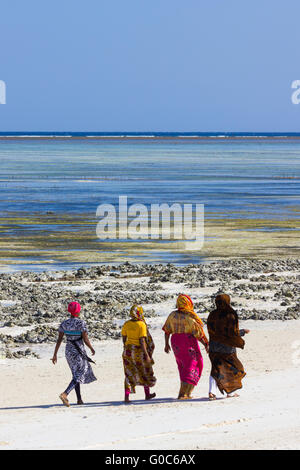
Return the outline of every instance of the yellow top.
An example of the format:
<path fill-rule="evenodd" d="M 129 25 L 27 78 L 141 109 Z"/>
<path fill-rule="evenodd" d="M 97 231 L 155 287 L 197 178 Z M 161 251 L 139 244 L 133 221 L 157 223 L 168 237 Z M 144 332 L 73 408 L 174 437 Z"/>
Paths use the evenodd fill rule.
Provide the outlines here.
<path fill-rule="evenodd" d="M 136 321 L 128 320 L 124 324 L 121 332 L 122 336 L 126 336 L 127 338 L 125 345 L 130 344 L 138 346 L 140 345 L 139 339 L 143 337 L 147 337 L 147 327 L 145 322 L 143 321 Z"/>

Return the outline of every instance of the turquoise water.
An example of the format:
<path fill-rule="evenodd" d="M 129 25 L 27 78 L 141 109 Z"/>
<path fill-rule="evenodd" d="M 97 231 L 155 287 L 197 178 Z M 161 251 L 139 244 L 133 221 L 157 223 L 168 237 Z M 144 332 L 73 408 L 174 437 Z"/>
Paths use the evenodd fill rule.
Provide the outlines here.
<path fill-rule="evenodd" d="M 204 203 L 207 216 L 282 218 L 296 215 L 291 209 L 299 204 L 300 198 L 299 184 L 300 174 L 300 142 L 291 140 L 273 141 L 217 141 L 183 142 L 179 139 L 167 141 L 149 139 L 149 141 L 95 141 L 91 140 L 41 141 L 0 141 L 0 210 L 2 215 L 9 211 L 71 213 L 94 214 L 98 205 L 104 203 L 117 204 L 119 195 L 128 195 L 128 204 L 139 202 L 148 205 L 154 203 Z"/>
<path fill-rule="evenodd" d="M 5 224 L 5 235 L 23 238 L 39 233 L 45 236 L 57 231 L 75 231 L 87 228 L 91 231 L 95 222 L 95 240 L 97 219 L 95 214 L 98 205 L 103 203 L 118 204 L 119 195 L 128 195 L 128 205 L 135 203 L 151 204 L 158 203 L 200 203 L 205 205 L 205 218 L 249 218 L 266 220 L 266 230 L 275 230 L 268 227 L 267 219 L 282 220 L 299 217 L 300 187 L 300 140 L 285 139 L 219 140 L 184 140 L 175 138 L 168 140 L 153 139 L 137 140 L 95 140 L 91 139 L 39 140 L 0 140 L 0 216 L 4 217 L 12 213 L 23 216 L 51 213 L 58 215 L 82 215 L 82 225 L 70 225 L 65 219 L 63 224 L 42 224 L 22 225 L 22 220 L 10 225 Z M 9 269 L 28 269 L 39 270 L 65 268 L 72 269 L 84 263 L 62 262 L 44 257 L 42 249 L 38 258 L 14 259 L 17 264 Z M 142 256 L 136 255 L 135 260 L 142 262 L 174 262 L 180 264 L 205 261 L 188 253 L 171 253 L 167 251 L 151 251 L 151 255 L 145 250 Z M 94 221 L 88 226 L 91 217 Z"/>

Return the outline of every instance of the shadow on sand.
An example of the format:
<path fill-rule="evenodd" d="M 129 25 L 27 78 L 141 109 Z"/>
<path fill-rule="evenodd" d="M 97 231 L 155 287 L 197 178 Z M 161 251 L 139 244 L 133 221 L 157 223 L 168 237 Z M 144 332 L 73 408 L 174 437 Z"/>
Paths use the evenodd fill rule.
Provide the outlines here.
<path fill-rule="evenodd" d="M 179 400 L 175 398 L 155 398 L 151 400 L 146 400 L 142 399 L 138 400 L 133 400 L 128 403 L 121 401 L 94 402 L 86 403 L 83 405 L 78 405 L 75 403 L 70 403 L 71 407 L 82 408 L 88 408 L 92 407 L 99 408 L 107 407 L 130 406 L 137 406 L 144 405 L 144 406 L 156 404 L 173 403 L 182 403 L 180 404 L 195 402 L 209 402 L 208 398 L 202 397 L 204 398 L 196 398 L 189 400 Z M 26 406 L 22 406 L 8 407 L 0 408 L 0 411 L 18 410 L 35 409 L 42 409 L 61 408 L 65 406 L 61 403 L 56 404 L 40 405 Z"/>

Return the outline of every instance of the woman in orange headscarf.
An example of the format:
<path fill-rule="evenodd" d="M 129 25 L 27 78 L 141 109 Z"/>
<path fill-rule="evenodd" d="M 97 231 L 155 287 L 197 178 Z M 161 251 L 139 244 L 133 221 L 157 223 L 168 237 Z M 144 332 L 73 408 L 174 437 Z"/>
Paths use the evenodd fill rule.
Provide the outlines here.
<path fill-rule="evenodd" d="M 209 356 L 212 364 L 209 391 L 209 400 L 215 400 L 216 396 L 217 386 L 222 394 L 227 393 L 227 397 L 238 396 L 237 394 L 233 395 L 231 394 L 242 387 L 242 379 L 246 374 L 242 364 L 237 357 L 236 352 L 236 347 L 243 349 L 245 343 L 241 336 L 249 332 L 249 330 L 239 330 L 238 316 L 234 309 L 230 306 L 230 297 L 226 294 L 220 294 L 216 296 L 215 302 L 217 308 L 209 314 L 207 321 L 207 325 L 209 336 Z"/>
<path fill-rule="evenodd" d="M 154 363 L 152 356 L 155 346 L 144 318 L 142 306 L 136 305 L 132 305 L 130 312 L 130 320 L 126 321 L 121 332 L 123 339 L 124 347 L 123 356 L 123 361 L 125 377 L 125 403 L 129 402 L 129 397 L 130 393 L 135 393 L 135 386 L 140 385 L 144 386 L 145 395 L 145 399 L 149 400 L 155 397 L 155 393 L 150 394 L 150 387 L 154 386 L 156 382 L 152 366 Z"/>
<path fill-rule="evenodd" d="M 193 303 L 190 297 L 180 293 L 176 304 L 177 310 L 173 311 L 168 317 L 163 327 L 165 334 L 165 352 L 169 353 L 171 348 L 169 342 L 170 335 L 172 335 L 171 339 L 171 343 L 178 367 L 181 383 L 178 399 L 188 399 L 192 398 L 191 394 L 193 389 L 198 383 L 202 373 L 203 367 L 203 360 L 198 341 L 202 343 L 208 353 L 208 341 L 203 330 L 203 323 L 199 316 L 194 312 Z"/>

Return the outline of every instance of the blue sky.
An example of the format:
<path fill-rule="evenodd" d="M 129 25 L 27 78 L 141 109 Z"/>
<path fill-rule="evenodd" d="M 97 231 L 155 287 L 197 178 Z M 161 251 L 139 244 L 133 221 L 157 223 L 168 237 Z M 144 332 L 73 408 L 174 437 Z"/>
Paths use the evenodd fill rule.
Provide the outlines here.
<path fill-rule="evenodd" d="M 0 31 L 0 79 L 5 81 L 7 88 L 7 104 L 0 106 L 0 131 L 245 131 L 300 131 L 300 105 L 293 105 L 291 100 L 293 80 L 300 79 L 300 0 L 151 0 L 50 0 L 5 0 L 1 2 Z"/>

